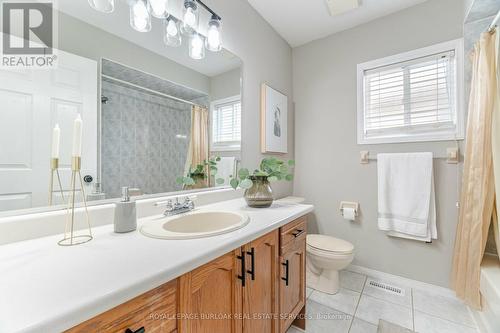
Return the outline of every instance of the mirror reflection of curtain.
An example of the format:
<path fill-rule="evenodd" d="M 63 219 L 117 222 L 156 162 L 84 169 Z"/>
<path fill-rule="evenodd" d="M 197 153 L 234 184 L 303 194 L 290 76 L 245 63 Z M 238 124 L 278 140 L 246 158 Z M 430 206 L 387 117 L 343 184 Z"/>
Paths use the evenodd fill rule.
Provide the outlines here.
<path fill-rule="evenodd" d="M 472 76 L 467 129 L 464 168 L 462 180 L 462 191 L 460 201 L 460 214 L 455 243 L 452 276 L 452 285 L 458 296 L 473 308 L 480 309 L 481 303 L 479 287 L 480 279 L 480 266 L 484 254 L 490 222 L 495 219 L 494 212 L 495 191 L 493 161 L 493 148 L 492 139 L 498 140 L 499 133 L 495 133 L 496 126 L 491 126 L 497 107 L 497 100 L 498 96 L 496 70 L 496 33 L 485 32 L 481 34 L 480 41 L 474 46 Z"/>
<path fill-rule="evenodd" d="M 497 29 L 496 36 L 496 64 L 497 86 L 497 96 L 496 100 L 497 104 L 493 116 L 492 134 L 493 156 L 494 170 L 495 186 L 496 194 L 500 193 L 500 104 L 500 34 Z M 493 222 L 493 229 L 497 252 L 500 257 L 500 232 L 498 223 L 500 219 L 499 216 L 500 211 L 497 206 Z M 500 199 L 497 198 L 497 204 Z"/>
<path fill-rule="evenodd" d="M 208 131 L 209 113 L 206 107 L 196 105 L 191 108 L 191 132 L 188 156 L 186 163 L 186 174 L 189 174 L 190 168 L 195 168 L 197 165 L 202 164 L 209 159 L 209 135 Z M 203 187 L 210 186 L 210 177 L 208 176 L 203 182 Z M 209 170 L 206 168 L 206 174 L 209 175 Z"/>

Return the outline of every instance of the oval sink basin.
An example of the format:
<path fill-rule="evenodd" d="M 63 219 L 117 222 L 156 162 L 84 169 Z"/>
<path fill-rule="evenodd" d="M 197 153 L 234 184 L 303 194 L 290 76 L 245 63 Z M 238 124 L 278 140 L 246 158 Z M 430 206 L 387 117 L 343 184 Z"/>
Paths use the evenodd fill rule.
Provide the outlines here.
<path fill-rule="evenodd" d="M 164 239 L 189 239 L 207 237 L 218 235 L 234 231 L 243 227 L 249 222 L 249 218 L 246 214 L 226 211 L 200 211 L 169 217 L 162 216 L 158 217 L 146 218 L 144 223 L 141 228 L 141 233 L 148 237 Z"/>

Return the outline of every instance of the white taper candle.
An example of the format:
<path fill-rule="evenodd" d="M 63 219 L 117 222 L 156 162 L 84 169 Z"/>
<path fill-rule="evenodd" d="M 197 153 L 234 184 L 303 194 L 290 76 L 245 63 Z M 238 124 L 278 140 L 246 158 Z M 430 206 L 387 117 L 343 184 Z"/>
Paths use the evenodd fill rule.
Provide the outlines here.
<path fill-rule="evenodd" d="M 53 129 L 52 138 L 52 148 L 51 157 L 54 158 L 59 158 L 60 150 L 60 129 L 58 124 L 57 123 Z"/>
<path fill-rule="evenodd" d="M 74 122 L 73 133 L 73 145 L 72 156 L 75 157 L 80 157 L 81 155 L 82 143 L 82 120 L 80 114 L 78 114 L 78 115 Z"/>

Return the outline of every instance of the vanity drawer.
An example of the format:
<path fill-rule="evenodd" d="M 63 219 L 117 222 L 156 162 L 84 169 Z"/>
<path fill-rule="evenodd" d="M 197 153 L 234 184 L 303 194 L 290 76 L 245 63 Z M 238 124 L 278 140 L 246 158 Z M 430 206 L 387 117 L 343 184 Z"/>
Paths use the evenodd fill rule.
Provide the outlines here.
<path fill-rule="evenodd" d="M 289 248 L 294 248 L 296 243 L 305 240 L 306 236 L 306 228 L 307 218 L 304 216 L 280 228 L 280 245 L 281 253 L 285 253 Z"/>
<path fill-rule="evenodd" d="M 146 333 L 171 333 L 176 332 L 177 326 L 176 314 L 177 312 L 177 280 L 174 280 L 150 291 L 131 300 L 66 331 L 71 333 L 108 332 L 124 333 L 129 328 L 133 333 L 143 327 Z"/>

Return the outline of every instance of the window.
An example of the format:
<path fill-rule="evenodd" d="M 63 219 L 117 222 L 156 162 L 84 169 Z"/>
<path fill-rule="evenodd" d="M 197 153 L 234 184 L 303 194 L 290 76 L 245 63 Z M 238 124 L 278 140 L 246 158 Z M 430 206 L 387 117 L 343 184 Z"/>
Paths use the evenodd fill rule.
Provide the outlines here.
<path fill-rule="evenodd" d="M 464 131 L 462 104 L 462 40 L 456 40 L 358 65 L 358 144 L 366 144 L 400 142 L 454 140 L 463 139 Z"/>
<path fill-rule="evenodd" d="M 212 132 L 211 133 L 211 150 L 217 151 L 239 150 L 241 145 L 241 103 L 240 96 L 236 96 L 228 98 L 222 100 L 218 100 L 211 103 Z"/>

